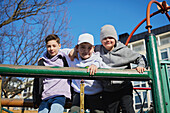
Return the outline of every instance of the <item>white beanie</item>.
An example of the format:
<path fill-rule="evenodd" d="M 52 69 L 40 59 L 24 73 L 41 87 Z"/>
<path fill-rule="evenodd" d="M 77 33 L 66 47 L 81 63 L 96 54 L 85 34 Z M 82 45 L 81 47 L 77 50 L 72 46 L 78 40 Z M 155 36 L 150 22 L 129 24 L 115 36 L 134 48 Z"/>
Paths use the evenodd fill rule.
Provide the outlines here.
<path fill-rule="evenodd" d="M 81 34 L 79 37 L 78 41 L 78 45 L 85 42 L 90 43 L 92 45 L 94 45 L 94 40 L 93 35 L 92 35 L 88 33 L 83 33 L 85 34 Z"/>
<path fill-rule="evenodd" d="M 105 26 L 101 27 L 100 36 L 100 40 L 101 42 L 104 38 L 109 37 L 113 37 L 116 41 L 117 43 L 118 40 L 117 33 L 114 27 L 115 26 L 109 25 L 103 25 Z"/>

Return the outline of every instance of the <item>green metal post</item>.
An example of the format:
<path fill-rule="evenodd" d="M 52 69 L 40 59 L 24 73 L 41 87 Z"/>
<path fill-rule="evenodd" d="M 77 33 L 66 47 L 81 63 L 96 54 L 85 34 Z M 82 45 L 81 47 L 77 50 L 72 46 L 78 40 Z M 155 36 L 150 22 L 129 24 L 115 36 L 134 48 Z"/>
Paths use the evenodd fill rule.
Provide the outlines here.
<path fill-rule="evenodd" d="M 170 84 L 168 74 L 168 63 L 170 66 L 170 61 L 161 61 L 161 71 L 162 75 L 163 85 L 164 89 L 163 87 L 164 91 L 166 104 L 166 108 L 169 113 L 170 113 Z"/>
<path fill-rule="evenodd" d="M 162 70 L 164 71 L 164 77 L 161 77 L 165 79 L 165 83 L 167 87 L 167 91 L 166 89 L 167 93 L 168 95 L 169 93 L 169 99 L 170 97 L 170 81 L 169 77 L 170 73 L 168 73 L 168 67 L 170 67 L 170 61 L 161 61 Z M 170 107 L 168 108 L 170 109 Z M 163 72 L 162 71 L 162 73 L 163 73 Z M 170 105 L 170 104 L 169 103 L 169 105 Z M 169 111 L 170 111 L 170 110 L 169 110 Z"/>
<path fill-rule="evenodd" d="M 147 56 L 148 62 L 149 60 L 149 65 L 151 69 L 152 75 L 152 94 L 153 98 L 154 108 L 155 113 L 167 113 L 165 100 L 164 95 L 162 82 L 161 73 L 160 65 L 159 60 L 157 46 L 156 42 L 156 38 L 154 34 L 149 34 L 146 38 L 145 40 L 146 44 Z"/>

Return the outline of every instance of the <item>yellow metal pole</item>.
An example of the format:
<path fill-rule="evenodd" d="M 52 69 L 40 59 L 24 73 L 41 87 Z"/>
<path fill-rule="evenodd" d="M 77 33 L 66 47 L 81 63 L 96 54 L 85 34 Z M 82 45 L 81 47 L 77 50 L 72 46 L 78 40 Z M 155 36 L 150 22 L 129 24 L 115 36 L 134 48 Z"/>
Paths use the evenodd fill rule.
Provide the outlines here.
<path fill-rule="evenodd" d="M 84 80 L 82 78 L 80 86 L 80 113 L 84 113 Z"/>

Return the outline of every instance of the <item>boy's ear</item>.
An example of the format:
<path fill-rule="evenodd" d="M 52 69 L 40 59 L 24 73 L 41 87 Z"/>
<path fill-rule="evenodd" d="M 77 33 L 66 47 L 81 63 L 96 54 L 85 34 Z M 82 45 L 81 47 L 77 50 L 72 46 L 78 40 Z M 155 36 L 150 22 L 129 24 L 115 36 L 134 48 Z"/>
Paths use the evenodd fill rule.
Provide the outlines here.
<path fill-rule="evenodd" d="M 95 46 L 93 44 L 92 48 L 95 49 Z"/>
<path fill-rule="evenodd" d="M 78 45 L 76 45 L 75 48 L 78 49 Z"/>
<path fill-rule="evenodd" d="M 59 45 L 59 48 L 61 48 L 61 44 L 57 44 Z"/>

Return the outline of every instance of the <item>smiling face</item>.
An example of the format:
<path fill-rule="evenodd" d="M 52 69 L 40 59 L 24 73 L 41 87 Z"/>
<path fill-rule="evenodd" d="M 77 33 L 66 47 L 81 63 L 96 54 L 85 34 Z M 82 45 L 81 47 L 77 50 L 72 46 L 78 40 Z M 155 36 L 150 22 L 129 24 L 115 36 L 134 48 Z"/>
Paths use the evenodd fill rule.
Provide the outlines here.
<path fill-rule="evenodd" d="M 109 51 L 113 50 L 116 43 L 116 40 L 112 37 L 107 37 L 105 38 L 101 41 L 103 46 Z"/>
<path fill-rule="evenodd" d="M 94 46 L 89 43 L 85 42 L 80 44 L 77 46 L 77 49 L 81 58 L 84 60 L 90 58 L 92 54 L 94 51 Z"/>
<path fill-rule="evenodd" d="M 46 45 L 47 51 L 51 57 L 52 57 L 58 54 L 59 49 L 61 48 L 61 44 L 59 44 L 55 41 L 57 40 L 51 40 L 49 41 L 48 41 Z"/>

